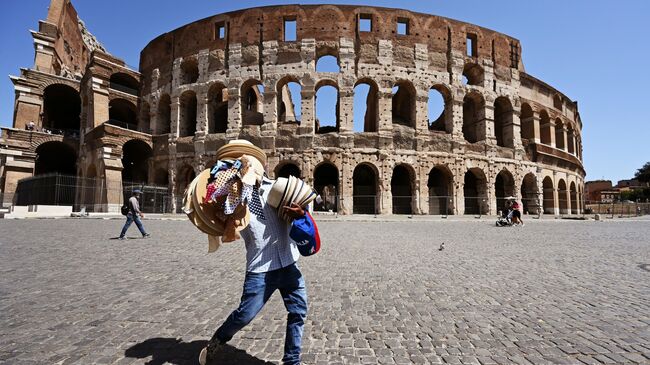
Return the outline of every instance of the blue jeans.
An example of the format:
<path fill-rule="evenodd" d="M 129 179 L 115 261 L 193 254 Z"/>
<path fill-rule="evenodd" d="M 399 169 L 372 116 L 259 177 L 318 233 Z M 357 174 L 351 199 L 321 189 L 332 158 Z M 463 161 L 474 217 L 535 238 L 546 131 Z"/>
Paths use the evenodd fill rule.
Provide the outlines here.
<path fill-rule="evenodd" d="M 292 365 L 300 363 L 301 343 L 305 318 L 307 314 L 307 297 L 304 278 L 295 263 L 284 268 L 264 273 L 258 273 L 246 272 L 241 302 L 238 308 L 230 314 L 226 320 L 213 336 L 212 341 L 227 342 L 241 329 L 253 320 L 274 292 L 278 288 L 283 299 L 285 307 L 288 311 L 283 363 Z"/>
<path fill-rule="evenodd" d="M 136 225 L 143 236 L 147 234 L 144 228 L 140 219 L 139 215 L 135 214 L 135 215 L 130 212 L 129 212 L 127 216 L 127 219 L 123 228 L 121 232 L 120 237 L 124 237 L 128 229 L 134 221 Z"/>

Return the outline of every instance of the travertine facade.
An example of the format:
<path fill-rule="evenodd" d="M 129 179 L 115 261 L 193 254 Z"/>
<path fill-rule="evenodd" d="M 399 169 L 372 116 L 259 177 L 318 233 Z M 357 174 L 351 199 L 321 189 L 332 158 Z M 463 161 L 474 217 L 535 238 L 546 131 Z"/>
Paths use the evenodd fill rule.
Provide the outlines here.
<path fill-rule="evenodd" d="M 205 18 L 162 35 L 150 42 L 141 53 L 139 74 L 97 47 L 90 51 L 83 76 L 72 81 L 40 70 L 47 62 L 38 58 L 34 70 L 23 70 L 22 78 L 15 78 L 17 99 L 14 129 L 5 130 L 5 140 L 18 139 L 27 121 L 42 113 L 46 86 L 62 83 L 78 91 L 81 107 L 76 167 L 78 176 L 100 177 L 109 185 L 120 187 L 122 179 L 168 185 L 173 196 L 177 198 L 194 175 L 214 162 L 214 152 L 229 139 L 245 138 L 265 148 L 270 157 L 270 175 L 296 173 L 317 188 L 329 203 L 327 208 L 344 213 L 493 214 L 502 208 L 500 198 L 513 195 L 523 200 L 525 210 L 536 214 L 539 207 L 552 214 L 576 214 L 582 210 L 583 181 L 581 123 L 576 103 L 547 84 L 525 73 L 519 41 L 491 30 L 445 18 L 396 9 L 326 5 L 289 5 L 247 9 Z M 329 86 L 336 88 L 336 120 L 322 127 L 316 117 L 318 90 Z M 360 83 L 367 87 L 365 116 L 361 127 L 354 124 L 354 107 Z M 433 91 L 441 93 L 445 105 L 440 117 L 431 120 L 427 101 Z M 335 57 L 339 72 L 317 72 L 317 64 L 326 56 Z M 293 100 L 297 100 L 286 85 L 291 82 L 299 85 L 300 121 Z M 115 209 L 110 196 L 104 196 L 106 209 Z M 23 149 L 26 155 L 35 153 L 36 145 Z M 287 30 L 295 25 L 295 35 Z M 70 6 L 68 1 L 52 0 Z"/>

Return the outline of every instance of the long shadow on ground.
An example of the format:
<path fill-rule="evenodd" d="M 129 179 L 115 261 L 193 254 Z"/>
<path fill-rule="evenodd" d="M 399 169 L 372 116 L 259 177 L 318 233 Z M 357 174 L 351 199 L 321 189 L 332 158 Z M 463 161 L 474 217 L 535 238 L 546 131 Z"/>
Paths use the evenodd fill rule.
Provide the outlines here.
<path fill-rule="evenodd" d="M 145 364 L 150 365 L 160 365 L 164 364 L 187 365 L 194 365 L 198 364 L 198 357 L 201 349 L 207 345 L 207 341 L 193 341 L 188 343 L 179 338 L 150 338 L 125 350 L 125 357 L 143 359 L 151 356 L 153 358 Z M 223 349 L 214 360 L 214 364 L 249 365 L 260 365 L 273 364 L 250 355 L 244 351 L 235 348 L 229 345 L 225 345 Z"/>

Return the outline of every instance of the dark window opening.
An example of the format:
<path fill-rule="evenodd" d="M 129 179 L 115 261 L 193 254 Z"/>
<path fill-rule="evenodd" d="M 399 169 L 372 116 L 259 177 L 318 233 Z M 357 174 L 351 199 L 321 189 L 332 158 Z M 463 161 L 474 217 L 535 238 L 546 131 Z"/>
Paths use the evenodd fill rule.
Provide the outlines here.
<path fill-rule="evenodd" d="M 473 34 L 467 34 L 467 40 L 466 44 L 467 48 L 467 56 L 473 57 L 477 57 L 478 56 L 477 47 L 477 35 Z"/>
<path fill-rule="evenodd" d="M 225 23 L 223 22 L 219 22 L 215 24 L 215 29 L 214 38 L 217 39 L 225 39 L 226 33 Z"/>

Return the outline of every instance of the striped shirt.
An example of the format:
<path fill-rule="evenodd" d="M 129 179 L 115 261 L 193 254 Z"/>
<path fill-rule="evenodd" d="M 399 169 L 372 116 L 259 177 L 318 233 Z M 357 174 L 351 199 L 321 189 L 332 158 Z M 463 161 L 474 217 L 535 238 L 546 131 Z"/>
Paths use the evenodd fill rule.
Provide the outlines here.
<path fill-rule="evenodd" d="M 270 180 L 265 177 L 259 189 L 260 199 L 263 215 L 250 214 L 250 224 L 244 229 L 240 233 L 245 242 L 246 250 L 247 268 L 247 272 L 253 272 L 257 273 L 266 272 L 286 267 L 296 262 L 299 257 L 299 252 L 295 242 L 289 236 L 291 224 L 279 219 L 277 209 L 265 203 L 274 181 Z"/>

